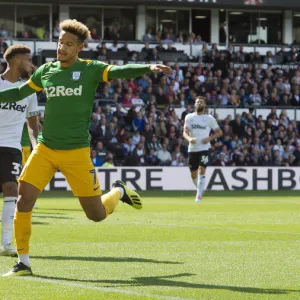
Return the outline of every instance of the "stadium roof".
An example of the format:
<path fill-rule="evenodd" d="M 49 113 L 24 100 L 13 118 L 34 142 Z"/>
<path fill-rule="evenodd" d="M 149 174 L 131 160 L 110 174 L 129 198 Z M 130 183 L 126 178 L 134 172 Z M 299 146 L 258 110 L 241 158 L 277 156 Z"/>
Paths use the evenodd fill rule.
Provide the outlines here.
<path fill-rule="evenodd" d="M 271 7 L 278 8 L 300 8 L 300 0 L 288 0 L 284 1 L 280 0 L 131 0 L 127 1 L 121 0 L 85 0 L 84 4 L 113 5 L 129 5 L 145 4 L 156 5 L 170 4 L 174 5 L 203 6 L 211 6 L 223 7 L 232 6 L 230 7 L 249 8 Z M 82 0 L 30 0 L 31 3 L 64 4 L 82 4 L 84 2 Z M 18 0 L 11 0 L 11 2 L 21 2 Z M 0 4 L 2 1 L 0 0 Z"/>

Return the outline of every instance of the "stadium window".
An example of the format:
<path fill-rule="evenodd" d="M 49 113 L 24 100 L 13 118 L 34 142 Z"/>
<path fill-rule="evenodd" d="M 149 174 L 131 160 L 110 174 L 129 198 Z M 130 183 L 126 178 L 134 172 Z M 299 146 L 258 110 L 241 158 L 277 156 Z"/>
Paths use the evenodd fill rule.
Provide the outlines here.
<path fill-rule="evenodd" d="M 251 29 L 251 14 L 250 12 L 240 11 L 230 11 L 228 15 L 229 23 L 229 42 L 236 43 L 248 43 L 248 37 L 252 34 Z"/>
<path fill-rule="evenodd" d="M 208 10 L 192 10 L 192 30 L 195 35 L 200 35 L 202 39 L 202 41 L 206 42 L 210 42 L 210 38 L 211 34 L 210 32 L 211 18 L 210 11 Z"/>
<path fill-rule="evenodd" d="M 158 10 L 158 18 L 159 30 L 162 34 L 162 38 L 163 40 L 167 40 L 171 39 L 171 40 L 175 41 L 176 36 L 177 32 L 176 33 L 177 25 L 177 10 L 173 9 L 160 9 L 162 10 Z"/>
<path fill-rule="evenodd" d="M 112 9 L 108 8 L 104 8 L 104 38 L 108 40 L 135 40 L 135 32 L 136 14 L 136 10 L 133 8 L 116 8 Z"/>
<path fill-rule="evenodd" d="M 271 12 L 271 13 L 250 12 L 242 11 L 229 11 L 228 15 L 229 21 L 229 42 L 235 43 L 256 44 L 276 44 L 281 43 L 282 39 L 282 13 Z"/>
<path fill-rule="evenodd" d="M 70 17 L 71 19 L 75 19 L 85 24 L 91 30 L 93 30 L 93 34 L 94 40 L 103 39 L 102 24 L 102 8 L 100 7 L 83 7 L 85 8 L 78 6 L 80 7 L 70 7 Z"/>
<path fill-rule="evenodd" d="M 146 27 L 152 29 L 152 34 L 155 34 L 157 30 L 156 26 L 156 22 L 157 10 L 155 9 L 147 9 L 146 14 Z"/>
<path fill-rule="evenodd" d="M 14 12 L 15 6 L 13 5 L 2 5 L 1 3 L 0 16 L 0 35 L 2 35 L 4 39 L 15 36 L 14 35 Z"/>
<path fill-rule="evenodd" d="M 16 33 L 18 38 L 24 38 L 45 39 L 49 39 L 49 35 L 50 33 L 49 29 L 50 19 L 50 6 L 22 5 L 17 5 L 16 10 Z"/>
<path fill-rule="evenodd" d="M 251 12 L 250 15 L 250 26 L 251 24 L 250 30 L 250 34 L 248 37 L 247 43 L 252 44 L 258 44 L 262 43 L 261 34 L 264 38 L 266 37 L 265 34 L 263 36 L 262 33 L 265 33 L 265 30 L 260 27 L 260 22 L 259 13 L 257 12 Z"/>
<path fill-rule="evenodd" d="M 300 42 L 300 12 L 298 13 L 294 13 L 293 18 L 293 43 L 295 44 L 299 44 Z"/>
<path fill-rule="evenodd" d="M 174 41 L 181 42 L 186 39 L 189 33 L 189 9 L 177 9 L 169 8 L 171 9 L 164 8 L 166 9 L 158 9 L 160 10 L 152 9 L 147 9 L 147 13 L 146 24 L 147 28 L 152 28 L 152 34 L 154 35 L 159 32 L 159 36 L 161 40 L 169 40 L 169 39 Z"/>
<path fill-rule="evenodd" d="M 259 13 L 259 25 L 260 31 L 259 36 L 260 34 L 260 40 L 262 44 L 278 44 L 282 43 L 282 33 L 283 23 L 282 21 L 283 17 L 282 13 L 279 13 L 274 12 L 270 13 Z"/>
<path fill-rule="evenodd" d="M 189 24 L 190 14 L 189 10 L 178 10 L 177 13 L 177 22 L 176 35 L 178 35 L 180 31 L 181 31 L 184 37 L 188 35 L 189 33 Z"/>
<path fill-rule="evenodd" d="M 227 25 L 226 14 L 226 10 L 224 9 L 220 9 L 219 12 L 219 42 L 225 44 L 227 41 Z"/>

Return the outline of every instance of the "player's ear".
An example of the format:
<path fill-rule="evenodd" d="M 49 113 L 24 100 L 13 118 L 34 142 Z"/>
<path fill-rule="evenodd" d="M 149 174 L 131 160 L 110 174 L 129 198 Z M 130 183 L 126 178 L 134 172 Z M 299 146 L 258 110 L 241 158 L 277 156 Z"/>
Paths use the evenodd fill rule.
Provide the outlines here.
<path fill-rule="evenodd" d="M 84 43 L 82 43 L 78 45 L 78 52 L 82 51 L 82 50 L 84 47 Z"/>

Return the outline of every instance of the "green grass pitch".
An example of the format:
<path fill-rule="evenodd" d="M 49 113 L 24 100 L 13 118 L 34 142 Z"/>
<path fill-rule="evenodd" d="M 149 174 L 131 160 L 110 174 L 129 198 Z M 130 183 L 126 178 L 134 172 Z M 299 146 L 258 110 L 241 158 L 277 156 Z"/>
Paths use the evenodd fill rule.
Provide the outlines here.
<path fill-rule="evenodd" d="M 300 192 L 272 192 L 208 192 L 202 204 L 193 203 L 193 193 L 183 192 L 158 192 L 144 193 L 144 210 L 137 211 L 122 203 L 118 205 L 116 212 L 103 222 L 97 223 L 87 220 L 77 199 L 67 192 L 52 192 L 43 194 L 37 203 L 39 208 L 33 212 L 33 232 L 31 240 L 31 264 L 35 276 L 18 278 L 0 278 L 0 299 L 14 300 L 67 299 L 169 299 L 233 300 L 246 299 L 260 300 L 271 299 L 300 299 Z M 0 274 L 6 273 L 14 264 L 17 259 L 0 256 Z"/>

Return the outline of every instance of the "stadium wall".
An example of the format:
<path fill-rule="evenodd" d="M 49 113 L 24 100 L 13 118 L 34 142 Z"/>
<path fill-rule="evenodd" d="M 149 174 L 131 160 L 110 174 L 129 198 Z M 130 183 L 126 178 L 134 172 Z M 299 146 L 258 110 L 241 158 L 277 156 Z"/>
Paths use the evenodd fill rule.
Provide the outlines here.
<path fill-rule="evenodd" d="M 215 191 L 232 190 L 300 190 L 300 167 L 287 168 L 279 167 L 208 167 L 206 175 L 206 189 Z M 121 167 L 119 168 L 96 168 L 102 190 L 109 190 L 113 181 L 119 179 L 126 182 L 132 188 L 145 191 L 151 190 L 174 191 L 181 191 L 196 190 L 190 177 L 189 167 Z M 61 190 L 71 190 L 63 174 L 58 171 L 44 191 Z"/>

